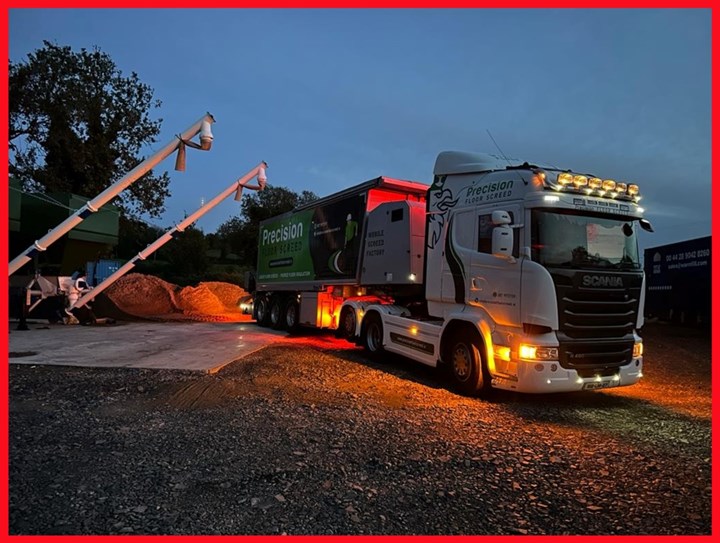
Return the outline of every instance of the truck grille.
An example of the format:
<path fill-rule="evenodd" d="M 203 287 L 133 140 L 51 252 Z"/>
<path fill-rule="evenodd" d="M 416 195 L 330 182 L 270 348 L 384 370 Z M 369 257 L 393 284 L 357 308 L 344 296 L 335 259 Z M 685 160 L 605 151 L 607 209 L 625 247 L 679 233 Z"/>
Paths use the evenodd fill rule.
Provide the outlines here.
<path fill-rule="evenodd" d="M 624 365 L 631 361 L 634 341 L 633 331 L 636 325 L 642 281 L 642 276 L 627 276 L 623 277 L 626 288 L 594 288 L 578 286 L 578 277 L 562 275 L 554 275 L 558 302 L 560 354 L 560 365 L 566 368 L 591 370 L 593 374 Z"/>
<path fill-rule="evenodd" d="M 558 288 L 560 328 L 568 337 L 576 339 L 587 338 L 620 338 L 632 332 L 637 319 L 639 289 L 637 292 L 618 289 L 567 289 Z"/>
<path fill-rule="evenodd" d="M 604 343 L 581 341 L 571 341 L 561 337 L 559 353 L 560 365 L 566 369 L 591 370 L 593 375 L 600 371 L 618 367 L 631 362 L 634 339 Z M 589 376 L 580 372 L 581 376 L 585 377 Z"/>

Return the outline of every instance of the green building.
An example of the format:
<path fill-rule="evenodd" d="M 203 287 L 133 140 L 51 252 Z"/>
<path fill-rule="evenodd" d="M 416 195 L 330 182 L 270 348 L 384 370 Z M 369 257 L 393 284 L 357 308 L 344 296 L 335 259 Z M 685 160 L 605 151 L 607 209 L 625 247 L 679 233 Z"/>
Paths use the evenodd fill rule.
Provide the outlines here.
<path fill-rule="evenodd" d="M 31 275 L 37 267 L 45 275 L 69 275 L 80 267 L 84 268 L 87 262 L 110 257 L 118 243 L 119 221 L 119 210 L 115 206 L 105 205 L 98 212 L 91 215 L 49 247 L 38 255 L 37 262 L 30 262 L 19 271 L 17 275 Z M 42 193 L 23 192 L 21 182 L 15 179 L 9 179 L 9 250 L 8 261 L 12 260 L 49 231 L 57 226 L 85 204 L 90 199 L 70 193 Z"/>

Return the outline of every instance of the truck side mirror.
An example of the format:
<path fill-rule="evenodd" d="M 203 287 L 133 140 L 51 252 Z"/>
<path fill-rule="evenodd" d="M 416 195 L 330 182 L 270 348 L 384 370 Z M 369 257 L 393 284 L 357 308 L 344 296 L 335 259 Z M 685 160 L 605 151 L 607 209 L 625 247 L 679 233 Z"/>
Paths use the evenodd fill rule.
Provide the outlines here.
<path fill-rule="evenodd" d="M 492 234 L 492 254 L 495 256 L 512 257 L 512 250 L 514 242 L 512 229 L 508 224 L 505 224 L 494 227 Z"/>
<path fill-rule="evenodd" d="M 510 215 L 507 211 L 497 210 L 492 212 L 491 218 L 493 225 L 509 225 L 512 223 L 512 219 Z"/>
<path fill-rule="evenodd" d="M 654 232 L 652 225 L 648 220 L 644 219 L 640 219 L 639 222 L 640 226 L 645 230 L 649 232 Z"/>

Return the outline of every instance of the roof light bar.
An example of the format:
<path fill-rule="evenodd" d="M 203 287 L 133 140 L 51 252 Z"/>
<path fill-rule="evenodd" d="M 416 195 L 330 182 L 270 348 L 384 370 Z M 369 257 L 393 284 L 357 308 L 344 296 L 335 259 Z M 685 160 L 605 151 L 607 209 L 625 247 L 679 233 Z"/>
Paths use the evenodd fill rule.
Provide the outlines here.
<path fill-rule="evenodd" d="M 641 198 L 638 185 L 624 182 L 617 182 L 612 179 L 604 179 L 566 172 L 559 172 L 554 181 L 552 177 L 545 179 L 536 175 L 537 182 L 542 180 L 545 187 L 564 192 L 582 192 L 588 194 L 594 193 L 602 197 L 617 198 L 639 202 Z"/>
<path fill-rule="evenodd" d="M 574 176 L 572 174 L 566 173 L 560 173 L 558 176 L 557 180 L 558 184 L 564 186 L 572 184 Z"/>
<path fill-rule="evenodd" d="M 598 189 L 602 188 L 602 180 L 598 178 L 591 178 L 588 184 L 589 188 L 594 189 Z"/>

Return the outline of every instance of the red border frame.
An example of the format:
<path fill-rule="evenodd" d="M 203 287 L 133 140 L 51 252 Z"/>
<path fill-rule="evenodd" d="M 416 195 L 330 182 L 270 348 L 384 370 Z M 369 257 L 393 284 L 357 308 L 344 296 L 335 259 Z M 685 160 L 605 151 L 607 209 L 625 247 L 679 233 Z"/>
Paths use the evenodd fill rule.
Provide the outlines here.
<path fill-rule="evenodd" d="M 372 0 L 341 2 L 330 0 L 286 0 L 264 1 L 253 0 L 240 2 L 211 0 L 203 3 L 186 0 L 118 0 L 103 1 L 93 0 L 70 0 L 58 2 L 31 0 L 11 0 L 3 3 L 3 28 L 5 37 L 9 35 L 9 9 L 25 8 L 224 8 L 233 7 L 256 8 L 409 8 L 624 8 L 699 8 L 712 9 L 712 29 L 716 27 L 715 1 L 683 2 L 665 0 L 645 1 L 595 0 L 579 5 L 578 0 L 531 0 L 503 2 L 499 1 L 453 0 L 443 2 L 420 0 Z M 5 384 L 5 401 L 0 403 L 3 434 L 0 440 L 2 456 L 0 477 L 5 483 L 4 492 L 0 493 L 0 536 L 1 540 L 45 541 L 76 541 L 79 536 L 9 536 L 8 440 L 9 396 L 8 381 L 10 364 L 2 366 L 2 379 Z M 207 536 L 98 536 L 81 536 L 81 540 L 127 541 L 129 537 L 134 541 L 153 541 L 160 537 L 166 541 L 182 541 L 207 539 Z M 4 254 L 8 255 L 8 198 L 0 198 L 0 244 Z M 717 75 L 718 42 L 713 31 L 712 42 L 712 96 L 714 104 Z M 713 237 L 712 252 L 713 284 L 718 273 L 717 258 L 719 226 L 713 221 L 712 231 Z M 435 541 L 438 536 L 356 536 L 361 538 L 425 541 Z M 716 128 L 718 124 L 717 108 L 712 107 L 712 157 L 716 156 Z M 284 536 L 215 536 L 223 539 L 240 538 L 244 541 L 263 541 Z M 453 536 L 454 539 L 490 541 L 504 539 L 511 536 Z M 0 334 L 7 354 L 8 350 L 8 318 L 0 326 Z M 656 541 L 660 536 L 614 536 L 618 539 Z M 291 536 L 294 541 L 315 541 L 337 536 Z M 7 282 L 0 289 L 0 306 L 8 308 Z M 712 535 L 716 533 L 714 520 L 718 511 L 717 500 L 713 492 L 712 505 Z M 713 397 L 713 451 L 718 440 L 718 429 L 714 423 L 716 403 Z M 0 97 L 7 127 L 8 99 L 6 91 Z M 7 192 L 8 164 L 4 160 L 1 184 Z M 720 371 L 714 371 L 712 377 L 712 390 L 720 388 Z M 713 338 L 720 338 L 720 324 L 713 318 L 712 329 Z M 713 288 L 712 297 L 713 317 L 718 304 L 720 294 Z M 571 536 L 582 541 L 604 539 L 608 536 Z M 2 66 L 4 86 L 8 87 L 8 64 Z M 712 474 L 713 488 L 719 468 L 713 461 Z M 711 540 L 713 536 L 692 536 L 693 541 Z M 526 536 L 533 539 L 555 539 L 561 536 Z M 3 40 L 4 58 L 8 58 L 8 39 Z M 713 215 L 718 191 L 712 191 Z M 717 342 L 713 340 L 712 357 L 716 358 Z M 8 132 L 4 129 L 2 140 L 7 143 Z M 5 265 L 1 280 L 6 281 Z"/>

